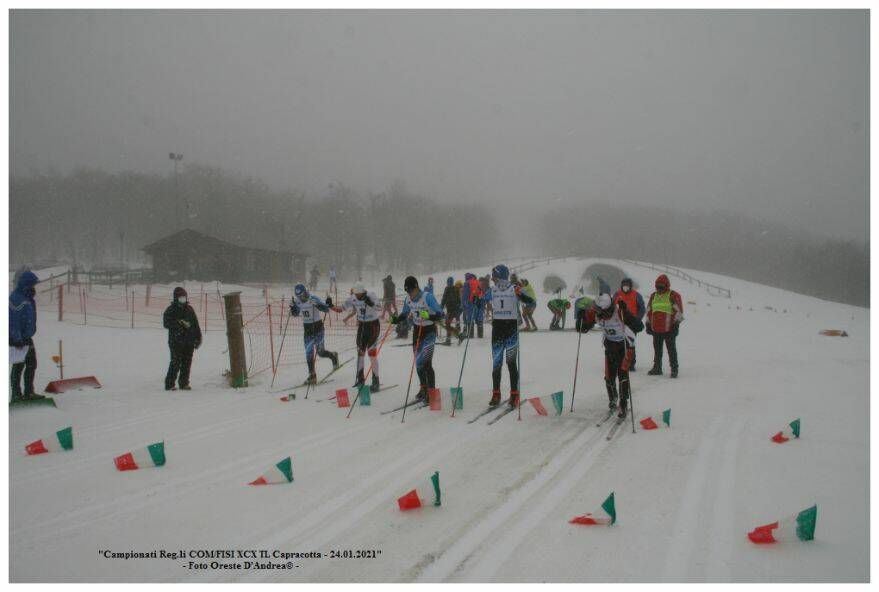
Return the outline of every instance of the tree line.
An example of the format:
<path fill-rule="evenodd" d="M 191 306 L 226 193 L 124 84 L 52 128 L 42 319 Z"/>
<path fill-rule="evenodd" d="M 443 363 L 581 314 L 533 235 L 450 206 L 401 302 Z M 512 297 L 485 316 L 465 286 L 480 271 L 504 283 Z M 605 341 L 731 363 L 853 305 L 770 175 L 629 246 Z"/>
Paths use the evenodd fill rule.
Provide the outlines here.
<path fill-rule="evenodd" d="M 320 194 L 309 195 L 302 190 L 274 191 L 260 180 L 213 167 L 189 163 L 176 177 L 132 172 L 110 173 L 91 168 L 79 168 L 67 174 L 48 172 L 10 178 L 10 262 L 12 266 L 55 261 L 92 267 L 148 266 L 142 247 L 186 227 L 236 244 L 309 254 L 308 264 L 325 270 L 333 265 L 345 277 L 399 271 L 417 273 L 487 264 L 486 253 L 492 252 L 498 236 L 494 220 L 485 207 L 465 202 L 441 203 L 410 190 L 404 182 L 396 182 L 379 192 L 360 192 L 341 183 L 332 183 Z"/>

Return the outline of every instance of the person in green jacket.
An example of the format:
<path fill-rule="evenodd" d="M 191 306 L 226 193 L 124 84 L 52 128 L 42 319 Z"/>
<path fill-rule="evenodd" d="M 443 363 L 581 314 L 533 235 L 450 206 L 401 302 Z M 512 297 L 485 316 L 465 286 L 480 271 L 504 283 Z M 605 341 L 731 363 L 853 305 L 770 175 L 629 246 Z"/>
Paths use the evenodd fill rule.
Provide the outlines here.
<path fill-rule="evenodd" d="M 548 302 L 548 308 L 553 314 L 553 319 L 550 326 L 550 330 L 563 330 L 566 322 L 566 312 L 571 306 L 569 301 L 561 296 L 561 290 L 556 291 L 556 297 Z"/>
<path fill-rule="evenodd" d="M 533 314 L 537 306 L 537 299 L 535 291 L 528 281 L 529 280 L 523 278 L 521 281 L 522 290 L 527 296 L 531 298 L 533 302 L 524 306 L 522 313 L 524 322 L 526 326 L 524 331 L 537 331 L 537 327 L 533 318 Z"/>
<path fill-rule="evenodd" d="M 584 311 L 593 305 L 593 299 L 590 297 L 584 294 L 582 286 L 579 291 L 580 295 L 576 300 L 574 305 L 575 309 L 575 322 L 576 330 L 580 332 L 583 313 Z"/>

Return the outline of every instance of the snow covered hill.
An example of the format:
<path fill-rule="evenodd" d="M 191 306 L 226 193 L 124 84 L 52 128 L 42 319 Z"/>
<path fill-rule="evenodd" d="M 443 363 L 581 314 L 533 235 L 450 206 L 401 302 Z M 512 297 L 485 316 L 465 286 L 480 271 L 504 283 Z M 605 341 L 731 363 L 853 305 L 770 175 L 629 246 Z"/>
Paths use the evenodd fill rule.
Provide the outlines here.
<path fill-rule="evenodd" d="M 645 375 L 653 356 L 649 335 L 638 335 L 638 371 L 631 376 L 636 419 L 672 410 L 671 428 L 632 433 L 630 423 L 609 442 L 595 424 L 606 406 L 600 337 L 589 333 L 582 340 L 574 413 L 569 412 L 577 341 L 574 331 L 521 334 L 522 391 L 526 398 L 564 391 L 564 414 L 540 417 L 527 405 L 489 427 L 489 416 L 468 425 L 490 397 L 490 332 L 470 344 L 463 379 L 465 410 L 455 413 L 422 410 L 380 415 L 403 402 L 412 352 L 391 339 L 380 353 L 382 382 L 399 386 L 373 396 L 373 406 L 341 409 L 325 399 L 354 380 L 351 364 L 305 398 L 282 404 L 262 376 L 237 393 L 224 385 L 221 373 L 229 365 L 224 334 L 212 331 L 195 357 L 191 392 L 165 392 L 161 385 L 168 360 L 165 332 L 82 327 L 40 316 L 38 386 L 57 376 L 49 357 L 63 338 L 67 376 L 96 374 L 105 388 L 59 395 L 56 408 L 14 409 L 10 415 L 11 581 L 280 581 L 355 582 L 416 581 L 640 582 L 655 581 L 866 581 L 869 577 L 868 434 L 868 311 L 729 278 L 692 271 L 692 275 L 733 290 L 729 300 L 670 278 L 684 299 L 686 319 L 679 335 L 680 379 Z M 291 569 L 192 569 L 189 562 L 210 564 L 212 558 L 105 559 L 103 552 L 181 551 L 254 550 L 323 554 L 323 558 L 291 558 Z M 759 546 L 747 540 L 747 531 L 818 503 L 816 540 Z M 119 454 L 164 439 L 168 461 L 163 467 L 119 473 L 111 460 Z M 523 273 L 536 287 L 552 272 L 574 287 L 593 260 L 571 258 L 542 264 Z M 401 513 L 395 500 L 414 487 L 428 499 L 428 477 L 439 470 L 443 505 Z M 433 361 L 441 389 L 456 385 L 464 347 L 437 347 Z M 24 445 L 72 424 L 74 450 L 26 457 Z M 614 491 L 619 522 L 611 528 L 569 525 L 570 518 L 595 510 Z M 293 483 L 254 488 L 246 485 L 287 455 L 292 456 Z M 656 271 L 605 259 L 627 271 L 649 296 Z M 778 446 L 769 438 L 795 418 L 802 419 L 802 438 Z M 376 550 L 374 558 L 330 558 L 333 551 Z M 303 380 L 302 367 L 284 369 L 279 384 L 296 384 Z M 539 290 L 538 326 L 548 326 L 547 296 Z M 821 337 L 822 329 L 843 329 L 849 337 Z M 433 274 L 440 292 L 449 273 Z M 223 565 L 247 560 L 221 557 Z M 261 559 L 284 565 L 287 559 Z"/>

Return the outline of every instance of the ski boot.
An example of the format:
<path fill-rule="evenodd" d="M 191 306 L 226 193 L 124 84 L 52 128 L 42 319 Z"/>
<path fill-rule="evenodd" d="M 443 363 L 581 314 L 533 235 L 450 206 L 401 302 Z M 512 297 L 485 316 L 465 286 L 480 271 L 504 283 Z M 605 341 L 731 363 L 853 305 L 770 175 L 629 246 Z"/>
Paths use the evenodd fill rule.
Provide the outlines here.
<path fill-rule="evenodd" d="M 317 381 L 317 377 L 315 372 L 310 372 L 305 382 L 305 384 L 309 386 L 313 386 L 316 385 Z"/>
<path fill-rule="evenodd" d="M 656 365 L 652 366 L 654 367 L 646 374 L 653 376 L 660 375 L 662 375 L 662 370 L 660 366 Z"/>
<path fill-rule="evenodd" d="M 673 367 L 671 370 L 670 375 L 671 378 L 677 378 L 678 376 L 678 369 L 677 367 Z"/>
<path fill-rule="evenodd" d="M 177 387 L 172 385 L 170 386 L 166 385 L 165 388 L 166 391 L 176 391 L 177 389 Z"/>
<path fill-rule="evenodd" d="M 422 385 L 419 390 L 419 391 L 416 395 L 415 400 L 422 403 L 427 404 L 428 400 L 427 386 Z"/>
<path fill-rule="evenodd" d="M 520 403 L 520 397 L 519 392 L 515 390 L 511 390 L 510 397 L 508 405 L 512 408 L 517 408 Z"/>
<path fill-rule="evenodd" d="M 352 388 L 356 388 L 358 389 L 365 384 L 365 380 L 363 370 L 359 370 L 361 371 L 358 371 L 355 383 L 352 387 Z"/>
<path fill-rule="evenodd" d="M 380 384 L 379 377 L 375 375 L 373 375 L 372 379 L 372 383 L 370 387 L 370 391 L 371 393 L 375 393 L 379 392 L 381 388 Z"/>
<path fill-rule="evenodd" d="M 181 385 L 179 388 L 180 390 L 185 391 L 190 391 L 192 390 L 191 386 L 187 384 L 188 385 Z"/>
<path fill-rule="evenodd" d="M 627 401 L 622 401 L 619 407 L 619 411 L 617 415 L 618 420 L 619 419 L 625 419 L 627 416 Z"/>
<path fill-rule="evenodd" d="M 339 367 L 339 362 L 338 353 L 334 352 L 329 352 L 330 356 L 333 366 L 333 370 L 337 370 Z"/>
<path fill-rule="evenodd" d="M 483 323 L 478 323 L 477 326 L 477 338 L 481 339 L 484 337 L 483 332 Z"/>
<path fill-rule="evenodd" d="M 501 395 L 499 390 L 493 390 L 491 399 L 488 407 L 497 407 L 501 402 Z"/>
<path fill-rule="evenodd" d="M 31 392 L 29 393 L 25 393 L 23 398 L 26 400 L 35 400 L 44 399 L 47 397 L 34 393 L 36 392 Z"/>

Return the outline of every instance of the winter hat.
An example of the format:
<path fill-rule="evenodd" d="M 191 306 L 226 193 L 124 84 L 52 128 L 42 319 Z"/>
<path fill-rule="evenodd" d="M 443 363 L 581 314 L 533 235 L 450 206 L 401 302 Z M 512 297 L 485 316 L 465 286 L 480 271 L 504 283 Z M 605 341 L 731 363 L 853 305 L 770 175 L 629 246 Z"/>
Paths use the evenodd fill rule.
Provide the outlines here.
<path fill-rule="evenodd" d="M 173 294 L 173 299 L 176 301 L 180 296 L 188 297 L 186 290 L 182 287 L 179 286 L 174 289 Z"/>
<path fill-rule="evenodd" d="M 361 282 L 357 281 L 359 282 L 355 282 L 352 289 L 354 294 L 363 294 L 367 292 L 365 285 Z"/>
<path fill-rule="evenodd" d="M 657 277 L 655 282 L 655 286 L 657 290 L 667 289 L 670 288 L 670 283 L 669 279 L 666 274 L 662 274 Z"/>
<path fill-rule="evenodd" d="M 21 272 L 17 279 L 17 283 L 16 287 L 20 290 L 26 290 L 31 288 L 35 286 L 39 281 L 37 276 L 30 270 L 26 270 Z"/>
<path fill-rule="evenodd" d="M 626 277 L 622 279 L 621 284 L 620 283 L 621 288 L 627 285 L 630 287 L 628 288 L 633 288 L 633 282 L 631 278 L 627 277 Z"/>
<path fill-rule="evenodd" d="M 454 285 L 454 278 L 451 276 L 450 275 L 447 279 L 447 285 L 450 286 Z"/>
<path fill-rule="evenodd" d="M 408 293 L 413 290 L 418 288 L 419 286 L 417 279 L 413 276 L 407 276 L 404 281 L 404 291 Z"/>
<path fill-rule="evenodd" d="M 595 302 L 597 307 L 601 309 L 605 310 L 610 308 L 612 304 L 612 300 L 608 294 L 602 293 Z"/>

